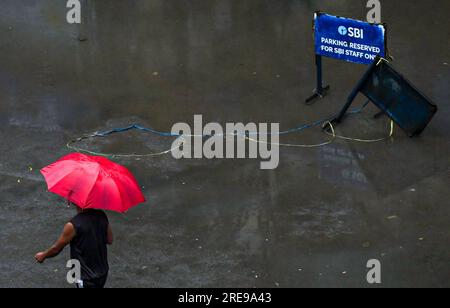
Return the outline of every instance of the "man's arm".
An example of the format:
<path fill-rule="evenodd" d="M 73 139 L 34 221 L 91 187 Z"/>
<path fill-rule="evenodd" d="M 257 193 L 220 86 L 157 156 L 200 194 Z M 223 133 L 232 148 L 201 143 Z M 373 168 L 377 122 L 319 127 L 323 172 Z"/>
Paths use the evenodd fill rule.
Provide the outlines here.
<path fill-rule="evenodd" d="M 107 236 L 107 243 L 108 245 L 112 245 L 113 243 L 113 236 L 112 229 L 110 225 L 108 225 Z"/>
<path fill-rule="evenodd" d="M 75 236 L 75 229 L 72 223 L 67 223 L 64 227 L 64 231 L 60 237 L 53 246 L 46 251 L 44 252 L 40 252 L 36 254 L 35 258 L 38 263 L 42 263 L 48 258 L 52 258 L 56 256 L 72 241 Z"/>

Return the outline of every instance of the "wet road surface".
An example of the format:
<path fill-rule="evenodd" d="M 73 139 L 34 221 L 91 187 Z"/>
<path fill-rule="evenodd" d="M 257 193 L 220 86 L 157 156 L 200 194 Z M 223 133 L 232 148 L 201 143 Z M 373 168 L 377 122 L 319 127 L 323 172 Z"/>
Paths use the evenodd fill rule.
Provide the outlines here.
<path fill-rule="evenodd" d="M 39 169 L 69 152 L 65 145 L 71 139 L 84 133 L 137 123 L 168 132 L 176 121 L 192 123 L 194 114 L 202 114 L 206 122 L 278 122 L 283 130 L 330 116 L 338 111 L 366 67 L 324 59 L 325 77 L 332 87 L 331 94 L 311 107 L 303 104 L 314 86 L 313 40 L 311 26 L 313 12 L 318 9 L 331 14 L 363 19 L 366 15 L 365 1 L 288 1 L 224 0 L 198 1 L 137 0 L 83 1 L 83 25 L 68 25 L 65 20 L 65 1 L 2 0 L 0 15 L 0 153 L 0 287 L 70 287 L 65 282 L 68 251 L 42 265 L 35 265 L 34 254 L 52 243 L 74 213 L 56 196 L 47 193 Z M 318 149 L 280 148 L 280 167 L 272 171 L 263 171 L 256 160 L 175 160 L 169 155 L 152 158 L 115 160 L 133 170 L 149 201 L 124 215 L 108 213 L 116 235 L 116 243 L 110 250 L 111 272 L 107 287 L 368 287 L 366 262 L 370 259 L 380 259 L 382 266 L 382 287 L 450 286 L 450 215 L 449 202 L 450 106 L 448 101 L 450 74 L 449 1 L 383 1 L 383 22 L 388 24 L 389 48 L 395 59 L 393 64 L 440 107 L 439 112 L 421 138 L 410 139 L 398 128 L 393 138 L 384 142 L 369 144 L 340 141 Z M 90 149 L 114 153 L 157 152 L 169 148 L 173 139 L 130 132 L 84 143 Z M 341 134 L 363 138 L 378 138 L 388 134 L 388 119 L 372 119 L 376 109 L 371 107 L 345 121 L 337 130 Z M 281 142 L 318 143 L 328 139 L 318 128 L 281 138 Z"/>

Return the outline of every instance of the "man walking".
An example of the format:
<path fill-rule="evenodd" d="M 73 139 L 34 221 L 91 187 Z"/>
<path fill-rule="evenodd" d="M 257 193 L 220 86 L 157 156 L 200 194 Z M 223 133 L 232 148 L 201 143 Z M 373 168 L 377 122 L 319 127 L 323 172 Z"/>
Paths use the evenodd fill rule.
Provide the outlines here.
<path fill-rule="evenodd" d="M 79 261 L 81 266 L 81 279 L 77 284 L 77 288 L 103 288 L 107 279 L 109 268 L 107 254 L 107 245 L 112 245 L 113 241 L 113 234 L 106 215 L 103 211 L 99 210 L 89 209 L 84 210 L 75 205 L 78 213 L 72 220 L 65 225 L 63 233 L 53 246 L 44 252 L 37 253 L 35 257 L 37 262 L 42 263 L 47 259 L 57 256 L 66 246 L 70 244 L 71 253 L 71 259 Z"/>

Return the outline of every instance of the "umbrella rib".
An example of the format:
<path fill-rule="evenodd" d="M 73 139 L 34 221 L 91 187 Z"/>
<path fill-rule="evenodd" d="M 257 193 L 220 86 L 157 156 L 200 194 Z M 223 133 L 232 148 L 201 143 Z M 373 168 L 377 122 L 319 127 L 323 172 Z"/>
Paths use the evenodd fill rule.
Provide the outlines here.
<path fill-rule="evenodd" d="M 66 174 L 57 181 L 54 182 L 53 185 L 49 186 L 51 185 L 48 185 L 48 190 L 50 191 L 62 181 L 69 176 L 70 176 L 70 173 L 68 173 Z"/>
<path fill-rule="evenodd" d="M 62 177 L 57 181 L 55 181 L 55 183 L 50 187 L 48 184 L 48 190 L 51 191 L 51 189 L 52 189 L 59 184 L 68 177 L 72 175 L 72 171 L 70 172 L 69 172 Z"/>
<path fill-rule="evenodd" d="M 95 186 L 98 181 L 100 174 L 101 170 L 99 169 L 101 169 L 99 164 L 97 164 L 97 175 L 95 181 L 93 181 L 93 184 L 90 189 L 89 192 L 86 197 L 85 204 L 86 204 L 88 200 L 89 200 Z"/>
<path fill-rule="evenodd" d="M 121 210 L 123 213 L 124 204 L 123 206 L 123 201 L 120 188 L 119 187 L 116 181 L 111 177 L 111 179 L 115 186 L 118 192 L 120 201 Z"/>

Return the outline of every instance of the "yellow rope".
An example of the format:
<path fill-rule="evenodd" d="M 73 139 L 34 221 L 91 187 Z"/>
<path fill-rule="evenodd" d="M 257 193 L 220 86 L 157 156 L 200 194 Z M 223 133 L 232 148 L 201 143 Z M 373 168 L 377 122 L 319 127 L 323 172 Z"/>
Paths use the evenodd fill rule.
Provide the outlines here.
<path fill-rule="evenodd" d="M 292 147 L 309 148 L 313 148 L 325 146 L 330 144 L 334 142 L 336 138 L 336 136 L 334 128 L 331 122 L 326 122 L 325 125 L 329 124 L 332 131 L 332 135 L 331 133 L 332 138 L 328 141 L 323 143 L 311 145 L 298 144 L 294 144 L 276 143 L 262 141 L 258 140 L 245 136 L 245 140 L 246 139 L 253 142 L 266 144 L 275 145 L 282 147 Z"/>
<path fill-rule="evenodd" d="M 381 138 L 377 139 L 362 139 L 349 137 L 337 135 L 333 132 L 333 136 L 339 139 L 345 140 L 358 142 L 365 143 L 371 143 L 380 142 L 392 137 L 394 133 L 394 123 L 391 119 L 390 124 L 390 132 L 388 137 Z M 326 134 L 331 135 L 329 132 L 325 131 Z"/>

